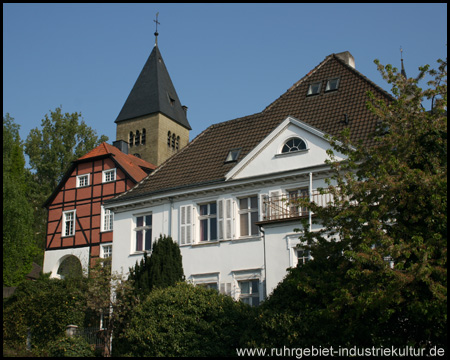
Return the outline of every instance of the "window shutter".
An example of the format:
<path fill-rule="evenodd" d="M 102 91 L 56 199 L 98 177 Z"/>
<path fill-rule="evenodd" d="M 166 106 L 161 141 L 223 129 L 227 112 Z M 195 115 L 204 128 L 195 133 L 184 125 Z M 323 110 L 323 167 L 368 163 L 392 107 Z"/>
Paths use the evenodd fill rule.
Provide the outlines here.
<path fill-rule="evenodd" d="M 181 245 L 190 244 L 192 241 L 192 208 L 191 204 L 186 206 L 181 206 L 180 209 L 180 243 Z"/>
<path fill-rule="evenodd" d="M 227 199 L 226 201 L 225 218 L 225 238 L 227 239 L 231 239 L 232 237 L 232 204 L 231 199 Z"/>

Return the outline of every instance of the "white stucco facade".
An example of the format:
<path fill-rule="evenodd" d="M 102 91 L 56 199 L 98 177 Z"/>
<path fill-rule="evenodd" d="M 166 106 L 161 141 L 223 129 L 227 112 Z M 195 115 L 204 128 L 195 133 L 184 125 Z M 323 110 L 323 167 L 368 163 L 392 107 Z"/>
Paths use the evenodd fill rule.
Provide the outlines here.
<path fill-rule="evenodd" d="M 330 176 L 329 169 L 324 163 L 327 157 L 326 150 L 331 146 L 319 131 L 296 119 L 287 118 L 227 174 L 226 181 L 211 184 L 202 188 L 192 187 L 121 202 L 116 202 L 106 206 L 114 211 L 114 233 L 112 257 L 112 270 L 127 276 L 130 268 L 140 261 L 144 253 L 136 248 L 139 241 L 136 233 L 145 229 L 146 234 L 150 230 L 153 243 L 162 234 L 171 236 L 180 247 L 186 280 L 198 284 L 208 285 L 235 298 L 252 297 L 249 301 L 254 305 L 269 295 L 286 274 L 286 269 L 297 265 L 298 259 L 297 246 L 300 242 L 299 235 L 293 229 L 302 227 L 299 218 L 274 221 L 267 221 L 269 212 L 268 205 L 271 199 L 304 190 L 310 196 L 320 187 L 326 187 L 324 179 Z M 306 149 L 286 154 L 281 154 L 282 147 L 290 138 L 301 138 L 306 143 Z M 258 227 L 253 225 L 257 217 Z M 308 213 L 304 217 L 311 220 Z"/>

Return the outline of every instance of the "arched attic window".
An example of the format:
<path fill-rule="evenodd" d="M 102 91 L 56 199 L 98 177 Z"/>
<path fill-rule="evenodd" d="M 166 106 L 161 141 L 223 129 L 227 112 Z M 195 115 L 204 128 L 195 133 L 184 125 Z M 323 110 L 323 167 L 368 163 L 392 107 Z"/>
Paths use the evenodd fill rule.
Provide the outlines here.
<path fill-rule="evenodd" d="M 299 137 L 295 137 L 288 140 L 287 140 L 282 148 L 281 152 L 282 154 L 295 152 L 305 150 L 307 149 L 306 143 L 300 138 Z"/>

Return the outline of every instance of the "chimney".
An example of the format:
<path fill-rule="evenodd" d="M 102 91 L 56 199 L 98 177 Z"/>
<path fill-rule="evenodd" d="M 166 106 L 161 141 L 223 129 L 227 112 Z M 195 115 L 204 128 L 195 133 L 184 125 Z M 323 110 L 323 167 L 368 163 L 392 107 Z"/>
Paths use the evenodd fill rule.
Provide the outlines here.
<path fill-rule="evenodd" d="M 337 54 L 335 54 L 338 58 L 344 61 L 345 63 L 353 68 L 355 68 L 355 62 L 354 58 L 349 51 L 345 51 Z"/>
<path fill-rule="evenodd" d="M 113 142 L 113 146 L 114 146 L 120 150 L 125 154 L 128 154 L 128 143 L 126 141 L 122 140 L 118 140 Z"/>

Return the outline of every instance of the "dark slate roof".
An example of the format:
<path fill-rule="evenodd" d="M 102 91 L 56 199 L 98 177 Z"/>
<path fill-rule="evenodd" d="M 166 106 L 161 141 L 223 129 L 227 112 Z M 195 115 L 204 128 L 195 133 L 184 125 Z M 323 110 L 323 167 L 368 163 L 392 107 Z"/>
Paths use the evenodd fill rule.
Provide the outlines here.
<path fill-rule="evenodd" d="M 118 122 L 154 113 L 160 112 L 172 119 L 189 130 L 192 130 L 186 116 L 186 112 L 183 108 L 181 104 L 159 50 L 156 45 L 152 51 L 132 89 L 126 101 L 115 122 Z"/>
<path fill-rule="evenodd" d="M 390 95 L 335 55 L 331 54 L 322 62 L 261 112 L 210 126 L 178 153 L 169 159 L 132 189 L 106 202 L 112 203 L 181 188 L 201 186 L 205 184 L 224 181 L 226 173 L 234 167 L 237 163 L 224 163 L 228 152 L 233 149 L 241 148 L 238 161 L 242 159 L 287 117 L 291 116 L 309 124 L 325 133 L 337 136 L 347 125 L 351 131 L 351 141 L 355 142 L 362 139 L 366 144 L 370 144 L 370 134 L 376 129 L 377 119 L 366 107 L 368 90 L 373 92 L 375 96 L 389 101 L 393 99 Z M 327 79 L 340 77 L 338 90 L 326 93 L 324 91 Z M 319 95 L 306 96 L 309 84 L 322 81 L 322 89 Z M 344 121 L 347 113 L 348 125 Z"/>

